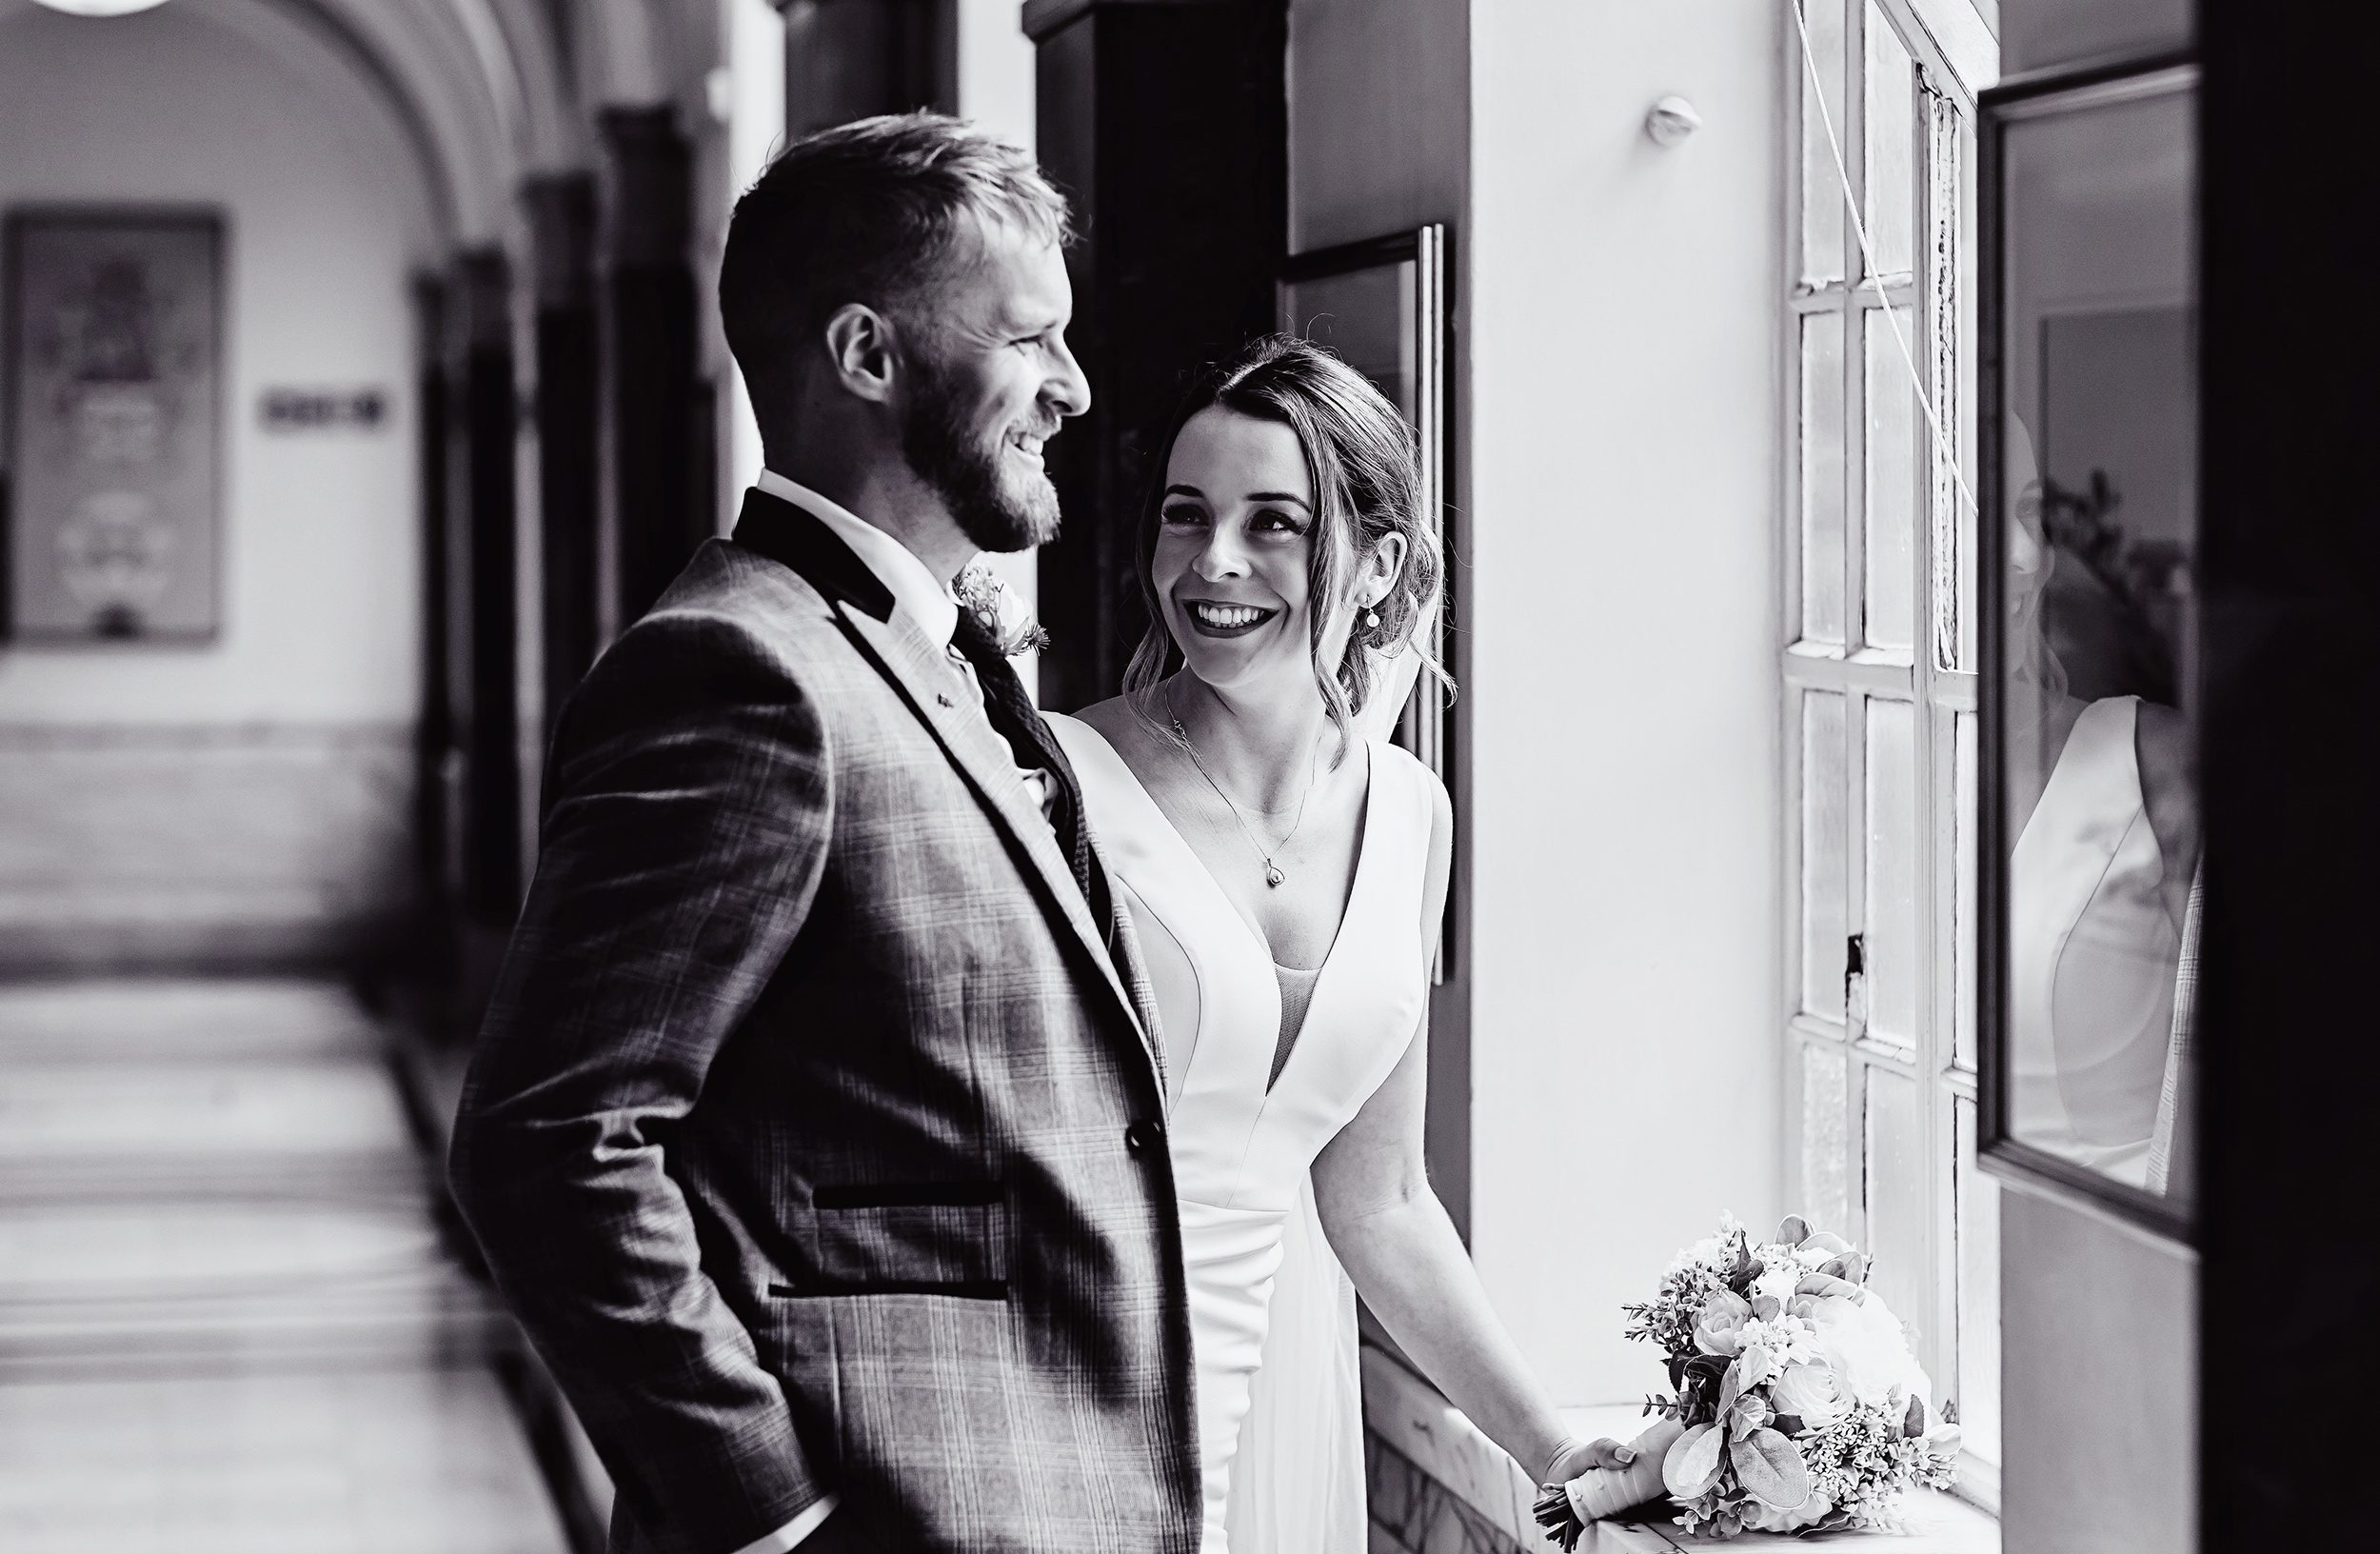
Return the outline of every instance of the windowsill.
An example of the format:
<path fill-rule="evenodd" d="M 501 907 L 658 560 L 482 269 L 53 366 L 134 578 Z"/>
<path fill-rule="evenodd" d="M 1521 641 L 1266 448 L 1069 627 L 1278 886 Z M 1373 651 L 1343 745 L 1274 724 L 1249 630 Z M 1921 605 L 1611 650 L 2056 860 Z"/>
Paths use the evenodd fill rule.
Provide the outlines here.
<path fill-rule="evenodd" d="M 1367 1428 L 1526 1551 L 1549 1546 L 1532 1513 L 1538 1486 L 1435 1389 L 1388 1354 L 1367 1343 L 1361 1353 L 1364 1415 Z M 1912 1554 L 2000 1554 L 2000 1525 L 1991 1515 L 1951 1494 L 1920 1490 L 1907 1500 L 1907 1533 L 1872 1536 L 1877 1544 Z M 1791 1536 L 1753 1534 L 1724 1541 L 1691 1538 L 1674 1526 L 1595 1524 L 1577 1547 L 1585 1554 L 1672 1554 L 1673 1550 L 1725 1549 L 1740 1554 L 1809 1549 L 1808 1541 Z M 1565 1423 L 1578 1436 L 1631 1439 L 1647 1424 L 1640 1407 L 1624 1405 L 1565 1410 Z"/>

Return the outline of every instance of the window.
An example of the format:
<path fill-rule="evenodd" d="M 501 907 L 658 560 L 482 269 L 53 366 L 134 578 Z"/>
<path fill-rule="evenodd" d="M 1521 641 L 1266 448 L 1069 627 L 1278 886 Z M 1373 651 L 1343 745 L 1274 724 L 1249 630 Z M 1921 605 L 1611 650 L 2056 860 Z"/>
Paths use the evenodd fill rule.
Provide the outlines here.
<path fill-rule="evenodd" d="M 1997 1186 L 1976 1173 L 1973 973 L 1976 685 L 1973 600 L 1973 97 L 1934 39 L 1978 36 L 1972 0 L 1799 0 L 1811 56 L 1788 30 L 1789 109 L 1800 124 L 1789 186 L 1787 520 L 1782 679 L 1788 828 L 1788 1130 L 1792 1197 L 1815 1223 L 1838 1226 L 1875 1258 L 1872 1283 L 1921 1334 L 1920 1359 L 1967 1424 L 1973 1491 L 1989 1504 L 1997 1499 Z"/>

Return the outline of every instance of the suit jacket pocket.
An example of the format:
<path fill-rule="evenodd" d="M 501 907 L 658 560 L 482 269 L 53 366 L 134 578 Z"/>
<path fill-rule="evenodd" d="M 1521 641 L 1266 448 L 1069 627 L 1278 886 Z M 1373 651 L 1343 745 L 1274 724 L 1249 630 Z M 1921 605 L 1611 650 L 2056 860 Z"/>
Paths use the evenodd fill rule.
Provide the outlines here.
<path fill-rule="evenodd" d="M 770 1294 L 780 1297 L 918 1293 L 999 1301 L 1006 1296 L 1007 1209 L 997 1183 L 948 1182 L 919 1184 L 828 1184 L 816 1188 L 806 1229 L 807 1269 L 796 1271 L 792 1284 L 770 1285 Z"/>

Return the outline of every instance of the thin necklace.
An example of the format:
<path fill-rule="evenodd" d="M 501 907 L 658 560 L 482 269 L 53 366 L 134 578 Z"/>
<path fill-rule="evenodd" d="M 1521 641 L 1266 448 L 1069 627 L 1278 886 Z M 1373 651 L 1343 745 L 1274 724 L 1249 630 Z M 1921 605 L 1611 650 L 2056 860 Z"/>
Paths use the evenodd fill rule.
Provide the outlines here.
<path fill-rule="evenodd" d="M 1316 774 L 1314 758 L 1310 755 L 1308 783 L 1300 798 L 1296 820 L 1276 849 L 1269 850 L 1260 843 L 1238 806 L 1205 767 L 1180 717 L 1173 709 L 1169 693 L 1167 698 L 1169 717 L 1175 735 L 1200 773 L 1223 802 L 1253 848 L 1263 860 L 1266 885 L 1277 889 L 1283 882 L 1286 876 L 1276 861 L 1275 851 L 1285 849 L 1299 828 Z"/>

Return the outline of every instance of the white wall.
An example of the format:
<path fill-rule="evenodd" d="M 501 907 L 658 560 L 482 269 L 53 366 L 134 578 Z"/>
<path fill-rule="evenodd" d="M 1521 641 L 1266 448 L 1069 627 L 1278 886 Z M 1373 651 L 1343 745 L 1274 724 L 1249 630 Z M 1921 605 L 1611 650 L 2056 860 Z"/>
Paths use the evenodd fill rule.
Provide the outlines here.
<path fill-rule="evenodd" d="M 367 916 L 401 893 L 410 727 L 419 709 L 420 571 L 408 259 L 426 246 L 409 152 L 351 80 L 305 74 L 208 17 L 203 3 L 111 21 L 80 20 L 0 0 L 0 202 L 164 202 L 220 206 L 227 218 L 222 633 L 209 647 L 0 648 L 0 955 L 33 928 L 103 954 L 110 923 Z M 263 389 L 280 387 L 379 387 L 396 412 L 379 430 L 268 434 L 257 414 Z"/>
<path fill-rule="evenodd" d="M 1652 1350 L 1621 1341 L 1620 1304 L 1649 1295 L 1667 1258 L 1727 1208 L 1755 1225 L 1775 1223 L 1782 1178 L 1777 639 L 1782 8 L 1722 0 L 1522 7 L 1478 0 L 1471 6 L 1470 414 L 1470 576 L 1473 878 L 1474 1254 L 1500 1310 L 1565 1404 L 1626 1401 L 1665 1384 Z M 1663 151 L 1640 132 L 1648 106 L 1673 91 L 1693 100 L 1707 122 L 1684 146 Z"/>
<path fill-rule="evenodd" d="M 13 4 L 0 14 L 0 202 L 169 202 L 222 206 L 228 220 L 224 629 L 216 646 L 201 649 L 50 650 L 11 648 L 0 655 L 0 721 L 22 723 L 361 722 L 411 720 L 418 708 L 419 570 L 407 252 L 410 244 L 389 166 L 407 160 L 402 146 L 373 147 L 385 160 L 366 163 L 322 123 L 330 104 L 187 7 L 101 24 Z M 256 409 L 268 386 L 369 386 L 389 390 L 397 414 L 377 432 L 267 433 Z"/>

